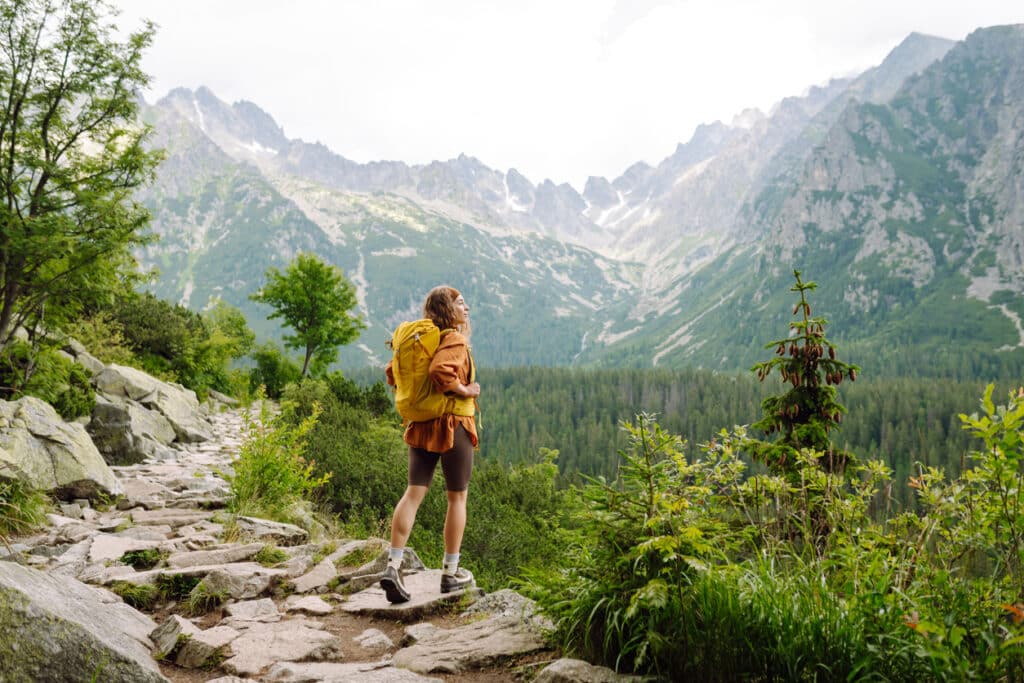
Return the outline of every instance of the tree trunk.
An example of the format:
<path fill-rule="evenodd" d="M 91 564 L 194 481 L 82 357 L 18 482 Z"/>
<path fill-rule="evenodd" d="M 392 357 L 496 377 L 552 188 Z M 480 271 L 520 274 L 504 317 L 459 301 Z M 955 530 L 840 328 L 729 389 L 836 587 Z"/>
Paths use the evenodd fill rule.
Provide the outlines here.
<path fill-rule="evenodd" d="M 313 347 L 307 347 L 305 355 L 304 364 L 300 375 L 300 379 L 304 379 L 306 377 L 310 362 L 313 351 Z"/>

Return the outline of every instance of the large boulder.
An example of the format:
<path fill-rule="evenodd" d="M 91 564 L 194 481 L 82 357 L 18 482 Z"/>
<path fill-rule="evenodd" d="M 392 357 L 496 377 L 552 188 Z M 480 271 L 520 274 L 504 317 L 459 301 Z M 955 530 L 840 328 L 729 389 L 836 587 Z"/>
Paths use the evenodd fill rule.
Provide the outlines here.
<path fill-rule="evenodd" d="M 25 397 L 13 402 L 0 401 L 0 477 L 22 480 L 33 488 L 52 492 L 56 497 L 67 500 L 79 498 L 94 498 L 100 493 L 111 495 L 121 493 L 120 485 L 82 425 L 65 422 L 49 404 L 35 397 Z"/>
<path fill-rule="evenodd" d="M 168 683 L 150 654 L 152 644 L 148 636 L 157 626 L 151 619 L 125 604 L 109 592 L 89 587 L 74 579 L 52 575 L 9 562 L 0 561 L 0 681 L 32 681 L 71 682 L 95 680 L 113 683 Z"/>
<path fill-rule="evenodd" d="M 146 408 L 160 413 L 173 427 L 177 440 L 183 442 L 196 442 L 209 440 L 212 436 L 210 423 L 202 417 L 198 400 L 194 392 L 179 385 L 163 382 L 135 368 L 112 364 L 107 366 L 92 379 L 98 392 L 110 398 L 131 399 Z"/>
<path fill-rule="evenodd" d="M 131 399 L 111 397 L 99 394 L 87 429 L 97 447 L 111 465 L 128 465 L 138 463 L 155 453 L 161 446 L 171 443 L 178 436 L 173 426 L 160 412 L 149 410 Z"/>

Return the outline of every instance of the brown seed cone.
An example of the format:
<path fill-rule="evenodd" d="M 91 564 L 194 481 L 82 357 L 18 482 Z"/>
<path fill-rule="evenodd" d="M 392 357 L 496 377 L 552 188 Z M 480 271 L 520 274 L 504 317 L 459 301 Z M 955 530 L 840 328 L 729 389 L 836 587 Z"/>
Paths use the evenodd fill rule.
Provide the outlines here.
<path fill-rule="evenodd" d="M 830 359 L 834 360 L 836 356 L 835 350 L 834 347 L 829 347 L 829 353 Z"/>

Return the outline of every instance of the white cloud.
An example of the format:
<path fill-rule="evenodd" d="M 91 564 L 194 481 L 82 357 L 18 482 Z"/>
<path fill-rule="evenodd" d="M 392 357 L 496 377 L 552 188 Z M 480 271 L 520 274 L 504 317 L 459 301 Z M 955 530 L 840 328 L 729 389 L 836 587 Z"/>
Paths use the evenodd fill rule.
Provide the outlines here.
<path fill-rule="evenodd" d="M 657 163 L 691 135 L 696 124 L 730 118 L 750 105 L 766 109 L 783 97 L 799 94 L 811 85 L 873 66 L 912 30 L 959 39 L 978 26 L 1024 21 L 1024 10 L 1002 0 L 951 1 L 809 0 L 522 0 L 512 3 L 495 0 L 380 0 L 305 0 L 289 3 L 267 0 L 116 0 L 124 12 L 121 23 L 134 28 L 144 16 L 161 25 L 144 64 L 154 77 L 151 100 L 174 87 L 206 85 L 227 102 L 247 98 L 280 122 L 288 136 L 321 142 L 356 162 L 395 158 L 415 164 L 466 153 L 497 169 L 515 167 L 537 183 L 546 177 L 581 188 L 587 175 L 616 176 L 635 160 Z"/>

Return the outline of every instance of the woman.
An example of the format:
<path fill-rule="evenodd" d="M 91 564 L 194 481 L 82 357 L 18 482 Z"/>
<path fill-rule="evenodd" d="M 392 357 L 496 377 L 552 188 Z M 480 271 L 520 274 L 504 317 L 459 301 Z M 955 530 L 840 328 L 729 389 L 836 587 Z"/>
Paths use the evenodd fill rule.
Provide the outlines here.
<path fill-rule="evenodd" d="M 447 511 L 444 528 L 445 553 L 440 588 L 442 594 L 465 589 L 473 584 L 473 575 L 459 565 L 461 543 L 466 522 L 466 502 L 474 449 L 478 442 L 474 417 L 446 414 L 433 420 L 408 423 L 403 439 L 409 446 L 409 468 L 407 489 L 395 509 L 392 522 L 389 561 L 380 583 L 389 601 L 395 603 L 409 601 L 410 595 L 404 584 L 401 569 L 405 546 L 412 529 L 418 509 L 426 494 L 440 459 L 447 490 Z M 430 365 L 429 374 L 435 388 L 443 393 L 464 399 L 475 399 L 480 393 L 469 345 L 469 308 L 459 290 L 440 285 L 429 292 L 424 303 L 423 315 L 444 332 Z M 395 385 L 390 361 L 385 370 L 388 384 Z"/>

